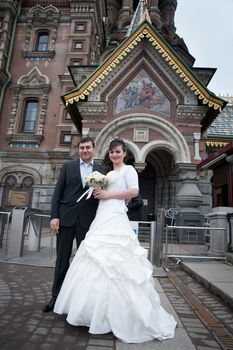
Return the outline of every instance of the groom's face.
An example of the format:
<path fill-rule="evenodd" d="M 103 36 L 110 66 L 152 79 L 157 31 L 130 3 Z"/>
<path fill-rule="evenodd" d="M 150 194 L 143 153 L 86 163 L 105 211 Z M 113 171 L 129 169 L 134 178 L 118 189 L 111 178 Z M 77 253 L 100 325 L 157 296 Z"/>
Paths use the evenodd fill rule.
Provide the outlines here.
<path fill-rule="evenodd" d="M 79 154 L 79 155 L 82 161 L 86 163 L 90 163 L 94 157 L 95 149 L 93 146 L 91 141 L 87 141 L 89 142 L 84 142 L 79 144 L 79 150 L 78 148 Z"/>

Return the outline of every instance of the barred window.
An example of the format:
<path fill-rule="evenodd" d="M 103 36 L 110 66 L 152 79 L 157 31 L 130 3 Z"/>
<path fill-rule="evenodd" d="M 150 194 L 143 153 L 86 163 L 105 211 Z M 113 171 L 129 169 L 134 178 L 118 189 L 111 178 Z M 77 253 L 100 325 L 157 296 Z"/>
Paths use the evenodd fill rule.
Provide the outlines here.
<path fill-rule="evenodd" d="M 85 31 L 86 29 L 86 23 L 84 23 L 76 22 L 75 25 L 75 31 Z"/>
<path fill-rule="evenodd" d="M 37 38 L 36 49 L 35 47 L 36 51 L 47 51 L 48 47 L 49 34 L 46 32 L 39 32 Z"/>
<path fill-rule="evenodd" d="M 35 130 L 37 120 L 38 110 L 38 104 L 39 104 L 37 100 L 27 100 L 25 104 L 23 119 L 22 129 L 21 132 L 28 133 L 33 133 Z"/>
<path fill-rule="evenodd" d="M 76 50 L 83 50 L 84 46 L 84 42 L 82 41 L 78 41 L 74 40 L 73 43 L 73 49 Z"/>
<path fill-rule="evenodd" d="M 60 138 L 60 143 L 61 145 L 65 145 L 69 144 L 70 145 L 72 141 L 72 136 L 70 131 L 61 131 Z"/>

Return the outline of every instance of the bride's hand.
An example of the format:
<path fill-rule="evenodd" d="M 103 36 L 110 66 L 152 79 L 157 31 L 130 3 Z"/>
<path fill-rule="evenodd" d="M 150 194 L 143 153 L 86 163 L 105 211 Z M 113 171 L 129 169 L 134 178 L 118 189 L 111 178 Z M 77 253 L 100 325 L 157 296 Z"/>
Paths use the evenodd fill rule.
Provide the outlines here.
<path fill-rule="evenodd" d="M 94 198 L 99 199 L 106 199 L 107 197 L 106 198 L 107 193 L 106 191 L 99 188 L 95 188 L 93 191 L 93 194 Z"/>

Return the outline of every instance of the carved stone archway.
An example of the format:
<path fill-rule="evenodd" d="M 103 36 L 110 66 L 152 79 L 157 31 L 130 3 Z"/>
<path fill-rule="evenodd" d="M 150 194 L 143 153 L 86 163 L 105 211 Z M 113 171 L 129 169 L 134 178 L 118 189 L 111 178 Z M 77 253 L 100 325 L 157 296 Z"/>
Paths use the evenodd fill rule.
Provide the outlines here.
<path fill-rule="evenodd" d="M 186 140 L 176 127 L 168 121 L 156 115 L 145 114 L 140 115 L 133 113 L 114 120 L 106 126 L 103 129 L 96 138 L 96 157 L 102 159 L 103 159 L 107 151 L 108 146 L 111 140 L 127 129 L 131 129 L 137 127 L 141 127 L 151 129 L 162 135 L 163 138 L 147 142 L 140 150 L 137 144 L 130 140 L 124 139 L 127 145 L 134 156 L 136 163 L 145 163 L 146 156 L 154 149 L 164 149 L 173 155 L 175 163 L 190 163 L 191 159 L 190 152 Z"/>

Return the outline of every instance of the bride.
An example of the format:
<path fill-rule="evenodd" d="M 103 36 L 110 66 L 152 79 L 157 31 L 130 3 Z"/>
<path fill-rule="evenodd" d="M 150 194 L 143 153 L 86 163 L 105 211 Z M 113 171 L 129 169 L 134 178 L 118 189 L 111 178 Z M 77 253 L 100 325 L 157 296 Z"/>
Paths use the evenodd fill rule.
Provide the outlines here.
<path fill-rule="evenodd" d="M 152 275 L 152 265 L 147 259 L 147 251 L 141 247 L 128 219 L 125 201 L 138 195 L 138 176 L 136 170 L 130 165 L 125 165 L 126 148 L 122 139 L 115 139 L 110 143 L 108 156 L 113 169 L 107 173 L 108 184 L 106 189 L 94 189 L 93 195 L 100 200 L 96 216 L 84 240 L 81 244 L 70 266 L 55 304 L 54 312 L 58 314 L 66 314 L 68 323 L 77 326 L 87 326 L 91 334 L 102 334 L 111 332 L 122 341 L 128 343 L 139 343 L 157 339 L 162 340 L 174 337 L 176 322 L 172 315 L 168 314 L 161 305 L 159 296 L 154 287 Z"/>

